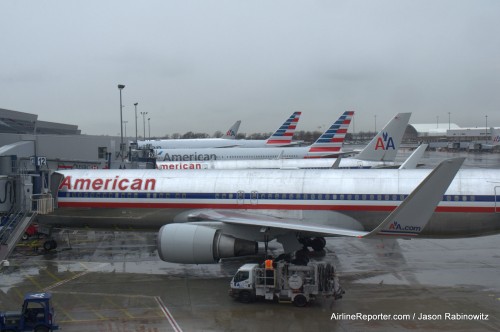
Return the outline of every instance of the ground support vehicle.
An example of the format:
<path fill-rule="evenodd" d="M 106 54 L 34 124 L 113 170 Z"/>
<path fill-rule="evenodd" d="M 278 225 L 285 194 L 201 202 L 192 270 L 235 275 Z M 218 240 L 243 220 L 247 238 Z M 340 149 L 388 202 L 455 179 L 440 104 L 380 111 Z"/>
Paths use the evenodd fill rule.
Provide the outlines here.
<path fill-rule="evenodd" d="M 24 331 L 45 332 L 57 330 L 60 328 L 54 323 L 54 310 L 51 303 L 52 294 L 45 292 L 43 293 L 27 293 L 24 298 L 24 303 L 20 312 L 0 312 L 0 332 L 17 332 Z"/>
<path fill-rule="evenodd" d="M 244 303 L 248 303 L 257 299 L 274 300 L 281 302 L 293 302 L 295 306 L 302 307 L 319 296 L 332 297 L 339 300 L 344 292 L 340 286 L 336 275 L 334 266 L 328 263 L 310 262 L 306 265 L 297 265 L 286 262 L 275 262 L 269 265 L 267 260 L 265 266 L 257 264 L 246 264 L 240 267 L 233 278 L 230 283 L 230 296 Z"/>

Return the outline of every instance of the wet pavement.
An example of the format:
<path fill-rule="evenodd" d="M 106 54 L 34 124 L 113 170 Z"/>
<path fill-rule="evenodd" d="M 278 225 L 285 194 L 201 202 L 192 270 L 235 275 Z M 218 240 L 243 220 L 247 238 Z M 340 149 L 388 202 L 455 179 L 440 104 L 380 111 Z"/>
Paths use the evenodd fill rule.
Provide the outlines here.
<path fill-rule="evenodd" d="M 49 254 L 35 254 L 28 245 L 19 246 L 10 260 L 10 266 L 2 268 L 0 286 L 0 303 L 2 310 L 19 310 L 24 293 L 30 291 L 49 291 L 53 293 L 57 321 L 64 331 L 237 331 L 252 331 L 262 329 L 277 331 L 332 330 L 347 331 L 368 329 L 378 331 L 425 330 L 449 330 L 458 331 L 485 330 L 500 331 L 500 235 L 476 238 L 447 240 L 397 240 L 382 242 L 377 240 L 329 239 L 324 255 L 313 255 L 311 259 L 335 262 L 340 273 L 340 280 L 346 292 L 342 300 L 321 299 L 305 308 L 296 308 L 292 304 L 263 302 L 244 304 L 235 301 L 227 295 L 230 277 L 240 265 L 260 258 L 235 259 L 212 265 L 192 265 L 172 264 L 160 261 L 155 251 L 155 233 L 77 231 L 61 233 L 58 252 Z M 420 315 L 427 315 L 435 320 L 419 320 Z"/>
<path fill-rule="evenodd" d="M 162 262 L 156 254 L 156 233 L 79 231 L 62 231 L 58 236 L 59 248 L 53 253 L 35 252 L 35 242 L 22 242 L 10 258 L 10 266 L 0 269 L 0 310 L 20 310 L 24 293 L 35 291 L 52 291 L 56 314 L 55 318 L 63 331 L 104 331 L 108 332 L 149 331 L 313 331 L 321 330 L 336 331 L 500 331 L 500 235 L 463 239 L 367 240 L 347 238 L 328 239 L 325 252 L 310 259 L 335 262 L 340 275 L 340 281 L 346 292 L 342 300 L 321 299 L 304 308 L 296 308 L 292 304 L 263 302 L 244 304 L 235 301 L 228 296 L 229 279 L 241 264 L 258 261 L 261 257 L 228 260 L 212 265 L 185 265 Z M 499 168 L 500 154 L 466 154 L 465 167 Z M 434 152 L 424 155 L 425 167 L 432 167 L 441 159 L 461 155 Z M 279 255 L 279 247 L 271 243 L 271 247 Z"/>

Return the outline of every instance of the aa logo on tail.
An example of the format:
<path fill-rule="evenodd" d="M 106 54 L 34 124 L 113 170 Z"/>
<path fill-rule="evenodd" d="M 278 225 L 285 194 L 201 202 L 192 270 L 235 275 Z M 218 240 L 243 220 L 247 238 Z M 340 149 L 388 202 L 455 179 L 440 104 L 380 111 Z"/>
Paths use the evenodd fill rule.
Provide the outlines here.
<path fill-rule="evenodd" d="M 385 133 L 382 133 L 382 137 L 378 137 L 375 148 L 375 150 L 379 150 L 380 149 L 384 150 L 395 149 L 395 145 L 392 136 L 391 138 L 387 132 L 383 132 Z"/>
<path fill-rule="evenodd" d="M 236 136 L 234 131 L 230 129 L 230 131 L 229 129 L 226 133 L 226 136 Z"/>

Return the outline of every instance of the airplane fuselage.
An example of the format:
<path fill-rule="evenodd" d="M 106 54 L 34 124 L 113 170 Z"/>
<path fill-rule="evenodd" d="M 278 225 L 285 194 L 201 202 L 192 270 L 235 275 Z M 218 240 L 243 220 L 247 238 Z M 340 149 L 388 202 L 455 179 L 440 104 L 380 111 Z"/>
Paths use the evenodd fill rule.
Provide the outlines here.
<path fill-rule="evenodd" d="M 52 190 L 56 193 L 58 207 L 52 215 L 38 216 L 41 223 L 70 227 L 84 227 L 157 230 L 163 225 L 174 222 L 198 221 L 189 219 L 191 212 L 200 209 L 223 210 L 245 210 L 254 213 L 286 219 L 290 218 L 303 220 L 304 225 L 312 221 L 369 231 L 375 227 L 410 194 L 431 170 L 303 170 L 208 170 L 187 172 L 183 171 L 139 170 L 76 170 L 58 172 L 65 177 L 57 188 Z M 454 237 L 473 236 L 500 232 L 500 170 L 465 169 L 459 171 L 423 232 L 422 236 Z"/>

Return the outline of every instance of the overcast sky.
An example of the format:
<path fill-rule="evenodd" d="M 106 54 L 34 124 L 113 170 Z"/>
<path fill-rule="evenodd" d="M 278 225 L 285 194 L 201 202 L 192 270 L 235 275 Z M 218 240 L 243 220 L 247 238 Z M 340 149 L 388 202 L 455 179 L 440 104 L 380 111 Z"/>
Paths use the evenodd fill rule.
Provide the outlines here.
<path fill-rule="evenodd" d="M 413 112 L 411 123 L 447 123 L 449 111 L 452 122 L 462 126 L 484 126 L 488 115 L 488 126 L 500 126 L 500 0 L 479 0 L 379 1 L 370 0 L 276 1 L 208 1 L 167 1 L 82 0 L 44 1 L 0 1 L 1 20 L 0 81 L 0 108 L 38 114 L 40 120 L 76 124 L 86 134 L 120 134 L 119 84 L 127 85 L 123 92 L 123 115 L 129 136 L 135 136 L 134 103 L 151 118 L 151 136 L 191 131 L 213 134 L 217 130 L 225 131 L 237 120 L 242 120 L 240 133 L 267 132 L 275 129 L 294 111 L 303 111 L 298 130 L 312 130 L 327 126 L 346 110 L 356 110 L 355 131 L 374 129 L 376 116 L 378 129 L 397 112 Z M 139 135 L 143 135 L 142 119 L 139 114 Z"/>

